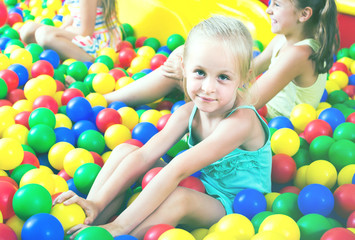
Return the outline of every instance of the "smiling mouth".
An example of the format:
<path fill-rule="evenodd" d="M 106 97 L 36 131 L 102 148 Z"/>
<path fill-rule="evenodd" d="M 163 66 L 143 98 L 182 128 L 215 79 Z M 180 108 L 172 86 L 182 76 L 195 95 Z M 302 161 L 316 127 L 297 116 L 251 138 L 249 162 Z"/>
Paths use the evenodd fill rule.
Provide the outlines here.
<path fill-rule="evenodd" d="M 202 96 L 198 96 L 202 101 L 209 102 L 215 101 L 215 99 L 213 98 L 206 97 Z"/>

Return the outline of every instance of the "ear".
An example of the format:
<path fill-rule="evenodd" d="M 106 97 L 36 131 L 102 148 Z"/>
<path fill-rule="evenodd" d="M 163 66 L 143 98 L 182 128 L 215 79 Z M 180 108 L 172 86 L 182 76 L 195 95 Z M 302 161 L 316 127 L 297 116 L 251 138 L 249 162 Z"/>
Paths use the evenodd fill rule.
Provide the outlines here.
<path fill-rule="evenodd" d="M 302 9 L 300 13 L 299 21 L 302 23 L 303 23 L 309 20 L 313 14 L 313 12 L 312 8 L 308 7 L 305 7 L 307 8 Z"/>

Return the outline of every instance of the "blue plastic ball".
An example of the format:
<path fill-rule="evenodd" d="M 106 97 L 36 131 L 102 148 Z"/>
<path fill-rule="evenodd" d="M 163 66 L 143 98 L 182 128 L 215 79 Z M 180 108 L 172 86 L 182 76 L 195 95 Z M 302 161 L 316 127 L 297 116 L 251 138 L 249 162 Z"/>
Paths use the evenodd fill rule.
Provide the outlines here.
<path fill-rule="evenodd" d="M 101 106 L 95 106 L 91 109 L 93 109 L 94 114 L 91 120 L 90 118 L 90 122 L 91 121 L 94 123 L 96 123 L 96 118 L 98 114 L 101 110 L 105 109 L 105 107 Z"/>
<path fill-rule="evenodd" d="M 132 133 L 132 138 L 140 141 L 144 144 L 153 136 L 157 133 L 159 132 L 155 125 L 149 122 L 143 122 L 139 123 L 133 128 Z"/>
<path fill-rule="evenodd" d="M 86 66 L 88 70 L 90 68 L 93 63 L 94 62 L 90 62 L 86 61 L 84 62 L 83 62 Z"/>
<path fill-rule="evenodd" d="M 47 213 L 40 213 L 35 215 L 34 215 L 27 219 L 23 226 L 21 233 L 21 239 L 24 240 L 64 240 L 64 230 L 62 225 L 58 219 L 52 215 Z"/>
<path fill-rule="evenodd" d="M 300 192 L 298 198 L 298 206 L 300 210 L 304 215 L 313 213 L 322 215 L 327 217 L 331 213 L 334 207 L 334 198 L 332 192 L 328 188 L 323 185 L 319 184 L 310 184 L 303 188 Z"/>
<path fill-rule="evenodd" d="M 93 130 L 98 131 L 97 127 L 96 127 L 95 123 L 92 122 L 88 120 L 82 120 L 77 122 L 73 125 L 72 129 L 74 132 L 74 136 L 75 134 L 76 139 L 84 132 L 88 130 Z"/>
<path fill-rule="evenodd" d="M 153 71 L 150 69 L 144 69 L 139 72 L 141 72 L 147 74 L 148 74 Z"/>
<path fill-rule="evenodd" d="M 68 188 L 79 196 L 83 198 L 85 198 L 88 196 L 82 193 L 77 189 L 75 185 L 74 180 L 72 177 L 71 179 L 67 180 Z"/>
<path fill-rule="evenodd" d="M 69 101 L 66 107 L 66 113 L 69 118 L 74 122 L 77 122 L 81 120 L 87 120 L 91 119 L 94 113 L 93 112 L 90 102 L 86 99 L 82 97 L 75 97 Z"/>
<path fill-rule="evenodd" d="M 19 86 L 22 86 L 26 84 L 26 83 L 29 79 L 29 74 L 27 68 L 20 64 L 13 64 L 8 67 L 8 70 L 10 70 L 14 71 L 17 75 L 19 79 Z"/>
<path fill-rule="evenodd" d="M 171 54 L 172 51 L 166 46 L 162 46 L 157 50 L 157 54 L 158 52 L 162 52 L 162 51 L 167 53 L 170 54 Z"/>
<path fill-rule="evenodd" d="M 10 38 L 6 37 L 0 37 L 0 50 L 4 50 L 5 49 L 8 42 L 9 40 L 10 42 Z"/>
<path fill-rule="evenodd" d="M 49 49 L 45 49 L 39 56 L 40 60 L 44 60 L 48 61 L 52 65 L 54 69 L 58 68 L 58 67 L 60 63 L 60 58 L 57 52 L 53 50 Z"/>
<path fill-rule="evenodd" d="M 115 237 L 114 240 L 139 240 L 135 237 L 130 235 L 122 235 Z"/>
<path fill-rule="evenodd" d="M 269 121 L 268 126 L 271 128 L 279 129 L 284 128 L 288 128 L 294 130 L 294 127 L 292 123 L 289 118 L 288 118 L 284 116 L 278 116 L 273 118 Z"/>
<path fill-rule="evenodd" d="M 355 74 L 354 74 L 350 76 L 349 77 L 349 83 L 347 84 L 351 85 L 355 85 Z"/>
<path fill-rule="evenodd" d="M 320 119 L 326 121 L 331 127 L 333 131 L 335 130 L 338 125 L 345 122 L 345 117 L 342 112 L 338 109 L 334 108 L 328 108 L 326 109 L 325 109 L 319 114 L 318 119 Z"/>
<path fill-rule="evenodd" d="M 56 137 L 56 143 L 61 142 L 67 142 L 75 146 L 76 142 L 76 138 L 75 133 L 74 131 L 68 128 L 64 127 L 57 127 L 59 128 L 55 128 L 54 130 Z"/>
<path fill-rule="evenodd" d="M 251 220 L 255 215 L 261 212 L 266 211 L 267 203 L 265 198 L 263 194 L 257 190 L 253 189 L 243 189 L 238 193 L 234 199 L 233 205 L 233 209 L 234 213 L 242 214 Z"/>
<path fill-rule="evenodd" d="M 326 101 L 328 97 L 328 93 L 326 89 L 325 88 L 321 98 L 320 102 L 325 102 Z"/>
<path fill-rule="evenodd" d="M 115 101 L 108 105 L 108 108 L 111 108 L 117 110 L 123 107 L 128 107 L 126 106 L 128 105 L 123 102 L 119 101 Z"/>
<path fill-rule="evenodd" d="M 352 184 L 355 184 L 355 175 L 354 173 L 352 180 Z"/>
<path fill-rule="evenodd" d="M 171 113 L 175 112 L 178 108 L 186 103 L 184 100 L 179 100 L 181 101 L 177 101 L 176 104 L 175 102 L 171 109 Z"/>

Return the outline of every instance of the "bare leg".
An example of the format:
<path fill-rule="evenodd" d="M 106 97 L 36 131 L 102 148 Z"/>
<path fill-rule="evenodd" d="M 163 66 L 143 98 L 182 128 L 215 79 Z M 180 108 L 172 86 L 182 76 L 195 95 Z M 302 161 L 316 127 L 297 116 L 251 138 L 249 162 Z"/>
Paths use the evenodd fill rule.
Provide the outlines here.
<path fill-rule="evenodd" d="M 50 26 L 43 26 L 38 28 L 35 34 L 35 38 L 38 44 L 45 48 L 51 49 L 57 52 L 62 59 L 72 58 L 81 61 L 92 61 L 95 59 L 87 53 L 82 49 L 70 41 L 74 38 L 75 34 L 71 32 L 65 30 Z"/>
<path fill-rule="evenodd" d="M 215 223 L 226 214 L 223 206 L 220 201 L 217 200 L 206 194 L 183 187 L 178 187 L 160 206 L 157 210 L 156 210 L 146 219 L 129 234 L 132 235 L 139 239 L 143 239 L 144 235 L 149 228 L 157 224 L 168 224 L 176 227 L 179 224 L 184 224 L 192 228 L 208 228 Z"/>
<path fill-rule="evenodd" d="M 30 21 L 31 22 L 26 22 L 20 29 L 19 34 L 20 32 L 20 36 L 23 41 L 28 44 L 31 43 L 37 43 L 35 38 L 35 34 L 36 30 L 42 26 L 44 25 L 42 24 L 41 24 Z"/>

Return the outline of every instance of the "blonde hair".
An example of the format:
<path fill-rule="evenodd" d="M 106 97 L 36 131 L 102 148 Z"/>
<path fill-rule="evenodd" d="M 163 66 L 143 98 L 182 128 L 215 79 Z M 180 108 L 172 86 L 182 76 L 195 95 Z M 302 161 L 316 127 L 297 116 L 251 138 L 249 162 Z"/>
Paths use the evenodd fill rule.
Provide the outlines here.
<path fill-rule="evenodd" d="M 117 15 L 117 8 L 116 4 L 117 0 L 101 0 L 101 5 L 103 9 L 103 13 L 106 26 L 109 31 L 111 31 L 117 27 L 116 25 L 119 24 L 118 18 Z"/>
<path fill-rule="evenodd" d="M 190 44 L 193 39 L 202 37 L 215 40 L 219 42 L 233 55 L 239 71 L 239 78 L 243 81 L 243 85 L 242 89 L 240 89 L 245 98 L 249 93 L 250 80 L 254 77 L 251 75 L 253 54 L 252 52 L 253 44 L 252 36 L 246 26 L 240 21 L 234 18 L 220 15 L 215 15 L 201 22 L 192 28 L 185 43 L 183 59 L 187 59 L 190 51 Z M 187 102 L 190 100 L 186 91 L 186 81 L 184 78 L 184 89 Z"/>

